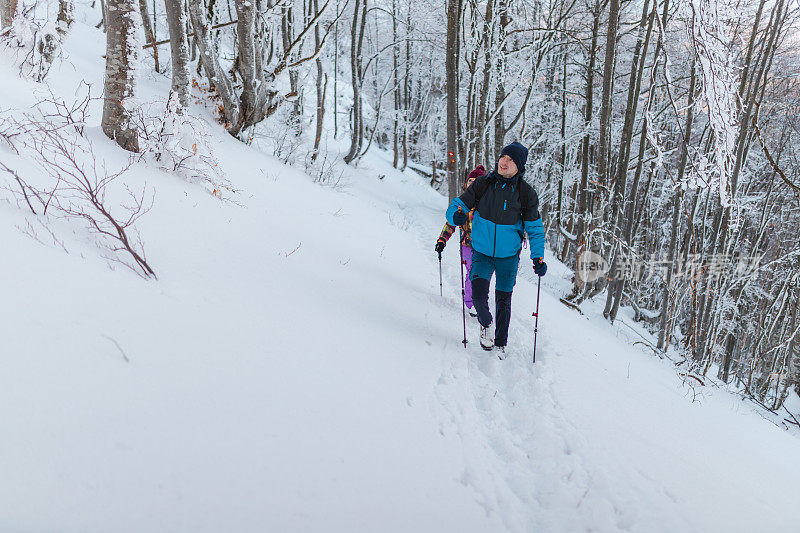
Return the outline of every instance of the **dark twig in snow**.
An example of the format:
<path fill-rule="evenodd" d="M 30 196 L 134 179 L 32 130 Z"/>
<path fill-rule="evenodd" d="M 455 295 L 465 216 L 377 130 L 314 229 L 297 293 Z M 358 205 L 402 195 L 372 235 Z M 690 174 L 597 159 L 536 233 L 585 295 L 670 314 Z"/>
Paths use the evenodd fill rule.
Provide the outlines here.
<path fill-rule="evenodd" d="M 113 338 L 107 335 L 104 334 L 101 336 L 111 341 L 117 348 L 121 354 L 125 361 L 125 362 L 130 363 L 130 359 L 127 356 L 122 348 L 117 341 Z"/>

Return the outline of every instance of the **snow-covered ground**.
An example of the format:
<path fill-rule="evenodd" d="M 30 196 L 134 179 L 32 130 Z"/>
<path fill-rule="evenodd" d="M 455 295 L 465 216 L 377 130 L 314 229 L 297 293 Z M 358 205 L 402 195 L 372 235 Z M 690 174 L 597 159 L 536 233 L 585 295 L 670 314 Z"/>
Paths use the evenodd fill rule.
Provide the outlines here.
<path fill-rule="evenodd" d="M 432 248 L 442 225 L 446 200 L 414 173 L 392 170 L 389 157 L 374 149 L 336 188 L 318 186 L 305 174 L 235 140 L 213 125 L 213 151 L 237 192 L 223 202 L 204 188 L 140 162 L 124 177 L 133 187 L 148 183 L 156 192 L 154 208 L 139 224 L 149 259 L 160 279 L 147 282 L 125 269 L 110 270 L 78 222 L 56 221 L 54 228 L 67 249 L 37 242 L 19 230 L 32 218 L 12 202 L 0 201 L 0 242 L 4 243 L 0 279 L 0 420 L 0 531 L 138 532 L 301 531 L 797 531 L 796 483 L 800 476 L 800 439 L 765 420 L 749 403 L 715 387 L 691 388 L 677 377 L 673 365 L 631 345 L 643 331 L 624 316 L 613 327 L 602 319 L 598 303 L 589 302 L 582 317 L 557 301 L 568 290 L 569 271 L 548 255 L 549 273 L 543 278 L 537 363 L 531 363 L 536 284 L 529 260 L 523 259 L 514 297 L 509 359 L 501 361 L 477 347 L 477 322 L 469 318 L 467 350 L 462 343 L 458 249 L 452 243 L 444 253 L 444 298 L 439 295 L 439 265 Z M 69 101 L 82 78 L 102 86 L 101 31 L 77 23 L 68 41 L 65 60 L 55 65 L 48 82 L 59 96 Z M 6 59 L 0 62 L 2 109 L 15 115 L 36 101 L 45 87 L 19 78 Z M 100 157 L 113 168 L 128 157 L 99 131 L 99 107 L 94 105 L 89 134 Z M 143 99 L 166 94 L 168 79 L 150 77 L 141 83 Z M 9 166 L 25 169 L 26 162 L 2 146 L 0 157 Z"/>

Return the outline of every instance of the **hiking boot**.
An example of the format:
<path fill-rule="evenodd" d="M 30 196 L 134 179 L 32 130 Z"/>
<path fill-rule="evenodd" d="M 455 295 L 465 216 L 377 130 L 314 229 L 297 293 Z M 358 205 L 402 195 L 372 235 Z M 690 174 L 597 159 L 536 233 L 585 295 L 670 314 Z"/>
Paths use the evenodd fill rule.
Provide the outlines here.
<path fill-rule="evenodd" d="M 499 359 L 501 360 L 505 359 L 506 355 L 506 347 L 504 346 L 497 346 L 497 345 L 494 347 L 497 353 Z"/>
<path fill-rule="evenodd" d="M 480 335 L 480 344 L 483 349 L 487 351 L 491 351 L 494 346 L 494 342 L 492 336 L 490 335 L 489 328 L 481 326 Z"/>

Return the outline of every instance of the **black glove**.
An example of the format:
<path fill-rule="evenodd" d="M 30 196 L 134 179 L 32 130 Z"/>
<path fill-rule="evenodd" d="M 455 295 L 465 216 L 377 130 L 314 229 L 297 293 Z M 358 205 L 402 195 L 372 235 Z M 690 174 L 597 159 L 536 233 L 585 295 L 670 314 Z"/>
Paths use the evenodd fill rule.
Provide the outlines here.
<path fill-rule="evenodd" d="M 460 210 L 453 214 L 453 217 L 454 225 L 459 226 L 460 226 L 464 225 L 467 221 L 467 215 L 462 211 Z"/>
<path fill-rule="evenodd" d="M 533 268 L 535 272 L 539 277 L 544 276 L 547 270 L 547 266 L 545 262 L 544 262 L 542 258 L 537 258 L 533 260 Z"/>
<path fill-rule="evenodd" d="M 444 249 L 446 244 L 444 240 L 439 239 L 436 244 L 435 247 L 435 251 L 439 254 L 441 254 Z"/>

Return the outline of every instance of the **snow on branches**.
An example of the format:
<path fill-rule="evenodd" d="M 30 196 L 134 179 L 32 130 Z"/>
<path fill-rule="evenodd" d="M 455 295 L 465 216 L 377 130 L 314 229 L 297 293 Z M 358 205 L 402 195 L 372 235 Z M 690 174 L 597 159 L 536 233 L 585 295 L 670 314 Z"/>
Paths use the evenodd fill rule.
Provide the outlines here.
<path fill-rule="evenodd" d="M 707 109 L 710 125 L 714 133 L 716 172 L 701 176 L 693 176 L 694 180 L 704 181 L 718 187 L 721 206 L 728 207 L 731 203 L 731 181 L 736 161 L 736 145 L 739 126 L 738 121 L 739 110 L 737 86 L 738 82 L 738 74 L 730 45 L 733 40 L 732 22 L 735 18 L 735 8 L 729 0 L 689 0 L 691 41 L 700 67 L 702 92 L 701 99 Z M 701 164 L 693 169 L 694 174 L 709 169 Z"/>
<path fill-rule="evenodd" d="M 14 62 L 18 67 L 21 76 L 27 77 L 39 82 L 44 81 L 56 59 L 60 58 L 62 54 L 62 45 L 74 21 L 74 5 L 72 0 L 59 0 L 57 12 L 53 12 L 52 6 L 48 4 L 43 16 L 37 16 L 35 10 L 29 9 L 22 11 L 14 17 L 12 24 L 0 32 L 0 50 L 12 56 Z"/>
<path fill-rule="evenodd" d="M 169 173 L 177 175 L 192 183 L 198 183 L 215 196 L 223 199 L 223 191 L 234 192 L 232 184 L 228 181 L 212 150 L 211 136 L 208 125 L 201 119 L 183 111 L 177 93 L 170 93 L 166 102 L 159 100 L 141 103 L 131 116 L 131 127 L 137 132 L 140 151 L 138 158 Z"/>

